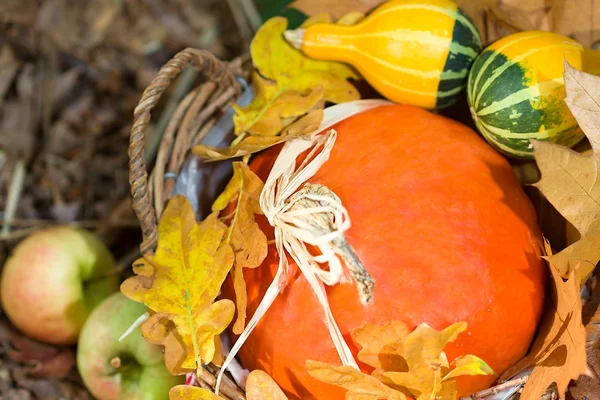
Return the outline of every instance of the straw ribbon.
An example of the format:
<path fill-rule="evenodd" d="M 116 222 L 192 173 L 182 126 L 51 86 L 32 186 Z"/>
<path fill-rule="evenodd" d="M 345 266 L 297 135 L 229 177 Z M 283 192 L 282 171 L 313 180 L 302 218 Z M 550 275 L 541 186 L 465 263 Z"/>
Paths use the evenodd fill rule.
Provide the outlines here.
<path fill-rule="evenodd" d="M 252 317 L 227 356 L 218 375 L 216 389 L 217 395 L 223 372 L 284 287 L 292 267 L 288 261 L 288 254 L 306 278 L 322 308 L 326 325 L 343 365 L 358 366 L 333 317 L 324 286 L 354 280 L 362 303 L 366 304 L 371 300 L 374 282 L 343 235 L 351 226 L 349 215 L 338 196 L 323 185 L 307 183 L 328 159 L 337 137 L 337 132 L 331 129 L 325 133 L 313 135 L 309 140 L 294 140 L 286 142 L 278 156 L 266 181 L 260 197 L 260 207 L 274 230 L 276 248 L 279 255 L 279 263 L 276 275 Z M 390 103 L 385 101 L 371 100 L 347 103 L 328 108 L 317 133 L 352 115 L 365 110 Z M 308 154 L 297 168 L 297 159 L 304 153 Z M 308 247 L 318 249 L 316 256 Z"/>

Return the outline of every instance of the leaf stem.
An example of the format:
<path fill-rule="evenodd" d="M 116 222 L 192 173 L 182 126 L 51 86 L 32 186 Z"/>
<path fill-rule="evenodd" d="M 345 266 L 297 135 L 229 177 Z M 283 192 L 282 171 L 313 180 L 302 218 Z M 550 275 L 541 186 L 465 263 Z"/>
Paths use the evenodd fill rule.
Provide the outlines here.
<path fill-rule="evenodd" d="M 430 396 L 430 400 L 434 400 L 437 398 L 437 394 L 439 390 L 438 387 L 438 380 L 437 382 L 438 375 L 434 369 L 434 383 L 432 389 L 432 391 Z"/>
<path fill-rule="evenodd" d="M 248 132 L 246 131 L 244 131 L 231 142 L 230 147 L 235 147 L 248 136 Z"/>
<path fill-rule="evenodd" d="M 200 352 L 198 342 L 197 344 L 196 332 L 194 328 L 192 307 L 189 295 L 190 291 L 189 282 L 187 282 L 187 289 L 184 293 L 187 309 L 188 315 L 188 319 L 191 337 L 192 337 L 193 346 L 196 359 L 197 368 L 202 368 L 202 361 L 200 357 Z"/>

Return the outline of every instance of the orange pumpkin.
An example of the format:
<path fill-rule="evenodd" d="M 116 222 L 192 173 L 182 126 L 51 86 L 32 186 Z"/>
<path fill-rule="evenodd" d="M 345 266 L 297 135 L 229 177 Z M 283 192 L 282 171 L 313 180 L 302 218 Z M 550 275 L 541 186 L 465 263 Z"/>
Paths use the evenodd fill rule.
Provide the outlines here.
<path fill-rule="evenodd" d="M 545 288 L 546 268 L 540 257 L 541 237 L 533 207 L 514 175 L 508 163 L 471 129 L 455 121 L 412 106 L 392 105 L 379 107 L 353 116 L 333 126 L 339 134 L 330 158 L 310 182 L 324 184 L 338 195 L 349 212 L 352 226 L 345 236 L 375 280 L 374 298 L 368 306 L 361 305 L 355 287 L 350 283 L 327 288 L 331 308 L 342 333 L 356 355 L 359 350 L 349 333 L 366 323 L 381 324 L 391 320 L 401 320 L 413 328 L 424 322 L 437 329 L 442 329 L 455 322 L 468 321 L 468 330 L 445 348 L 449 361 L 462 354 L 473 354 L 483 358 L 499 375 L 527 352 L 541 315 Z M 310 359 L 341 365 L 323 319 L 322 310 L 304 277 L 298 272 L 268 311 L 242 348 L 239 354 L 245 368 L 266 370 L 292 398 L 334 400 L 344 398 L 345 390 L 316 381 L 306 373 L 305 360 Z M 244 270 L 249 300 L 248 314 L 252 315 L 274 277 L 279 261 L 273 244 L 262 267 Z M 460 396 L 488 387 L 497 377 L 460 377 L 458 382 Z M 278 152 L 277 147 L 257 156 L 250 166 L 265 180 Z M 263 217 L 261 226 L 272 240 L 274 234 Z M 363 363 L 363 371 L 370 372 Z"/>

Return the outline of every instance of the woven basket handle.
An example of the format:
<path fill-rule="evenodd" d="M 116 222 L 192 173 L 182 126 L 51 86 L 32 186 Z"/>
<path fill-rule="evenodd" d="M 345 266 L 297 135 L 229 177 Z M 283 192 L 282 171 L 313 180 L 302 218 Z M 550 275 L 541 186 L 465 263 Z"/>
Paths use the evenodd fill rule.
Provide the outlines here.
<path fill-rule="evenodd" d="M 130 134 L 130 141 L 128 153 L 129 157 L 129 180 L 133 202 L 133 207 L 142 229 L 143 239 L 140 248 L 142 254 L 152 253 L 157 243 L 157 225 L 155 213 L 149 193 L 147 168 L 144 156 L 145 132 L 151 117 L 150 112 L 157 104 L 161 96 L 177 75 L 190 63 L 200 72 L 212 80 L 234 79 L 226 64 L 207 51 L 187 48 L 177 54 L 161 68 L 157 75 L 145 90 L 134 112 L 134 119 Z"/>

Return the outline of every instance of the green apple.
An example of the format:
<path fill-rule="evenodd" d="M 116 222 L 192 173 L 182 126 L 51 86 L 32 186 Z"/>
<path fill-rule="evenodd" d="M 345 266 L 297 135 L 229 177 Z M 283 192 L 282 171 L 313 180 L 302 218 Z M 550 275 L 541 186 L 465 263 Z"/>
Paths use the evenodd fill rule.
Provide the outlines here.
<path fill-rule="evenodd" d="M 59 226 L 37 231 L 19 243 L 3 267 L 0 285 L 2 307 L 13 324 L 27 335 L 41 341 L 56 344 L 72 344 L 76 342 L 80 331 L 89 314 L 104 298 L 118 290 L 119 286 L 118 276 L 112 273 L 115 262 L 111 253 L 97 236 L 88 231 L 66 226 Z"/>
<path fill-rule="evenodd" d="M 119 342 L 119 338 L 146 310 L 145 306 L 129 299 L 119 292 L 112 295 L 93 311 L 83 328 L 80 336 L 77 353 L 77 366 L 86 386 L 97 399 L 104 400 L 126 399 L 131 400 L 168 400 L 170 387 L 184 383 L 184 376 L 171 376 L 164 364 L 164 357 L 161 346 L 151 344 L 142 337 L 139 327 Z"/>

